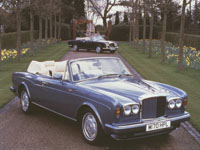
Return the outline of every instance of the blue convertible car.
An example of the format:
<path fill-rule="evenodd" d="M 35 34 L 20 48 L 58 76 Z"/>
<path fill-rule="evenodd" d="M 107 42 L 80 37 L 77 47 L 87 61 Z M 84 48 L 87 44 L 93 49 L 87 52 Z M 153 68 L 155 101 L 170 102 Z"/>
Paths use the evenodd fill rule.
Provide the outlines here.
<path fill-rule="evenodd" d="M 44 62 L 32 61 L 29 66 L 27 72 L 14 72 L 12 79 L 13 84 L 10 88 L 20 99 L 22 111 L 26 113 L 30 112 L 33 105 L 39 106 L 62 116 L 79 122 L 81 126 L 81 132 L 86 142 L 93 144 L 99 141 L 104 134 L 108 135 L 117 140 L 123 140 L 147 137 L 155 135 L 166 134 L 180 126 L 180 123 L 189 119 L 190 115 L 185 109 L 187 102 L 187 94 L 182 90 L 172 86 L 156 82 L 138 79 L 133 76 L 121 61 L 119 58 L 111 57 L 95 57 L 91 58 L 87 58 L 70 60 L 61 62 L 49 61 Z"/>

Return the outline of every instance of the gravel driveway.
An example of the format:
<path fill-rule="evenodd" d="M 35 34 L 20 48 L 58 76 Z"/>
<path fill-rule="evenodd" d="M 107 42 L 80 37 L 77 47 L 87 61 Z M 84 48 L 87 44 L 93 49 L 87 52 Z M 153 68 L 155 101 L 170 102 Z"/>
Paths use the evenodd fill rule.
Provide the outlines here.
<path fill-rule="evenodd" d="M 200 149 L 200 145 L 196 143 L 192 136 L 185 131 L 182 127 L 172 132 L 169 136 L 165 137 L 156 137 L 144 139 L 128 141 L 124 142 L 118 142 L 108 139 L 100 146 L 92 146 L 85 143 L 82 138 L 77 124 L 69 120 L 59 116 L 40 108 L 35 108 L 35 111 L 31 115 L 26 115 L 22 112 L 20 108 L 19 101 L 17 97 L 11 101 L 9 105 L 0 111 L 0 150 L 47 150 L 62 150 L 66 149 L 85 150 L 96 150 L 100 149 L 111 150 L 121 150 L 119 149 L 127 150 L 131 150 L 135 149 L 137 150 L 144 149 L 153 150 L 157 149 L 162 150 L 176 150 L 180 149 L 189 150 L 195 150 Z M 86 57 L 98 56 L 119 56 L 116 54 L 111 54 L 107 53 L 101 54 L 97 54 L 93 52 L 73 52 L 71 51 L 66 54 L 63 59 Z"/>

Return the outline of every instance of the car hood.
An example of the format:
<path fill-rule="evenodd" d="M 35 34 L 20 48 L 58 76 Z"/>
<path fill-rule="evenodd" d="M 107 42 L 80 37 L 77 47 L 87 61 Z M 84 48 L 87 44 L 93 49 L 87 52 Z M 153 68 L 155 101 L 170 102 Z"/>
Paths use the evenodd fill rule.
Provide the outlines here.
<path fill-rule="evenodd" d="M 122 79 L 118 78 L 114 78 L 112 79 L 101 79 L 93 81 L 86 82 L 82 83 L 85 87 L 85 88 L 89 88 L 96 91 L 102 93 L 100 94 L 110 95 L 110 97 L 119 97 L 124 99 L 124 98 L 137 102 L 139 102 L 141 97 L 143 97 L 150 96 L 148 97 L 155 96 L 164 96 L 168 97 L 178 96 L 178 93 L 174 92 L 155 84 L 151 84 L 150 82 L 146 82 L 145 80 L 140 80 L 131 78 L 127 79 L 128 78 Z"/>

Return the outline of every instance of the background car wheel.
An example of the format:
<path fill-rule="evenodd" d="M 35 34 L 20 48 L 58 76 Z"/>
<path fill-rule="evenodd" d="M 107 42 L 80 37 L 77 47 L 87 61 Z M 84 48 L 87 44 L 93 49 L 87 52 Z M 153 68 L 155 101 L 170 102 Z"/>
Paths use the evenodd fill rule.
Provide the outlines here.
<path fill-rule="evenodd" d="M 20 96 L 20 100 L 21 108 L 24 113 L 29 113 L 30 111 L 31 113 L 32 105 L 30 101 L 30 97 L 28 95 L 27 91 L 24 89 L 23 89 Z"/>
<path fill-rule="evenodd" d="M 73 45 L 73 48 L 72 46 L 73 51 L 78 51 L 79 49 L 77 45 Z"/>
<path fill-rule="evenodd" d="M 82 113 L 81 122 L 81 127 L 82 135 L 85 141 L 90 144 L 96 144 L 100 143 L 100 141 L 104 134 L 102 133 L 104 133 L 102 129 L 98 119 L 92 110 L 88 109 L 87 109 Z"/>
<path fill-rule="evenodd" d="M 110 51 L 110 53 L 115 53 L 115 51 Z"/>
<path fill-rule="evenodd" d="M 102 49 L 99 45 L 97 48 L 96 46 L 96 51 L 97 53 L 101 53 Z"/>

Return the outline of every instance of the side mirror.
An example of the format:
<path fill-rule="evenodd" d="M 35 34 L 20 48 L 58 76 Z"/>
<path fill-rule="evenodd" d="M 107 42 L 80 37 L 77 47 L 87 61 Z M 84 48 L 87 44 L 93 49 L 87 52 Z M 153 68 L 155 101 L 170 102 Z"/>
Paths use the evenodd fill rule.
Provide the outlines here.
<path fill-rule="evenodd" d="M 53 77 L 53 79 L 60 80 L 62 80 L 63 75 L 61 74 L 54 74 Z"/>

